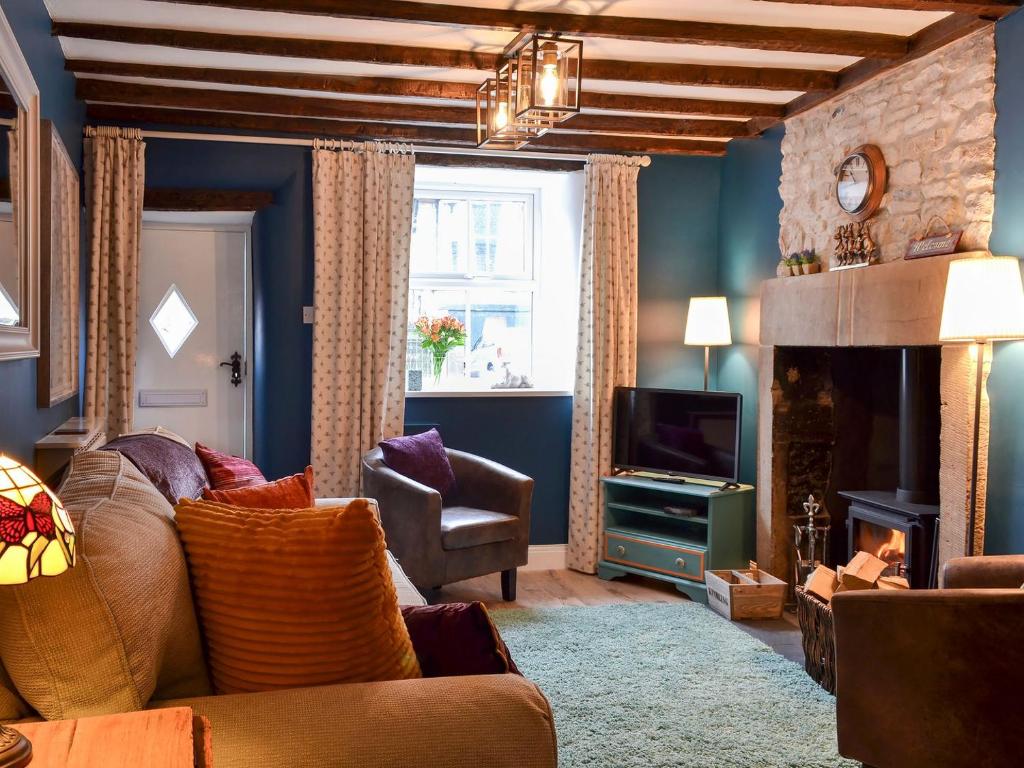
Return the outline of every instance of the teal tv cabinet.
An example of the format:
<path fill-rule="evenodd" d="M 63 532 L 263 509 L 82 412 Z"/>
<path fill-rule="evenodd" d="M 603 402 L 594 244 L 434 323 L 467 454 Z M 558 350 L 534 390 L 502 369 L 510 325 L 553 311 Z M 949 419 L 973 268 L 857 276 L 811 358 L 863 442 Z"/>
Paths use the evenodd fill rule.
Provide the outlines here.
<path fill-rule="evenodd" d="M 753 486 L 745 485 L 728 489 L 695 481 L 683 483 L 667 482 L 634 475 L 602 478 L 605 493 L 603 553 L 598 568 L 598 577 L 609 580 L 631 573 L 671 582 L 681 592 L 698 601 L 707 603 L 707 592 L 704 580 L 704 570 L 746 568 L 755 555 L 755 495 Z"/>

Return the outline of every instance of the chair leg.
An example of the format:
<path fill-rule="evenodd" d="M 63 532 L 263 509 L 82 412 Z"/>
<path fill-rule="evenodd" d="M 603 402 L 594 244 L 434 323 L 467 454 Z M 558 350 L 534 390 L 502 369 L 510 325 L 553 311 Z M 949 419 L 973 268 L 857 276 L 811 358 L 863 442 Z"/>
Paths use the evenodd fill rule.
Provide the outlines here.
<path fill-rule="evenodd" d="M 512 569 L 501 571 L 501 587 L 503 600 L 509 602 L 514 602 L 516 598 L 517 569 Z"/>

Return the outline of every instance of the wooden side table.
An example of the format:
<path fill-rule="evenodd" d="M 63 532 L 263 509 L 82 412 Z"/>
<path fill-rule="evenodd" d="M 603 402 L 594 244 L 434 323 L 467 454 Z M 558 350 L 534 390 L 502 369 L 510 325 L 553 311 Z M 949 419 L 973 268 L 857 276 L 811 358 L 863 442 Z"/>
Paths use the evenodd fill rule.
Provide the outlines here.
<path fill-rule="evenodd" d="M 12 726 L 32 741 L 33 755 L 28 768 L 212 768 L 211 735 L 208 720 L 195 716 L 190 708 L 180 707 L 60 721 L 30 723 Z"/>

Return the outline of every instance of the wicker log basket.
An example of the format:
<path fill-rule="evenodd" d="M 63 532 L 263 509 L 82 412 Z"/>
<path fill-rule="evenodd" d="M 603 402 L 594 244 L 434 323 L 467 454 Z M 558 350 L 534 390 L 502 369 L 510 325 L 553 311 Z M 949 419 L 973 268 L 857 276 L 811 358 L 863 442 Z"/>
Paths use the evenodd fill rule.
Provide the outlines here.
<path fill-rule="evenodd" d="M 802 644 L 805 657 L 805 670 L 823 689 L 835 695 L 836 685 L 836 660 L 833 615 L 831 607 L 806 591 L 802 586 L 795 587 L 799 623 L 802 635 Z"/>

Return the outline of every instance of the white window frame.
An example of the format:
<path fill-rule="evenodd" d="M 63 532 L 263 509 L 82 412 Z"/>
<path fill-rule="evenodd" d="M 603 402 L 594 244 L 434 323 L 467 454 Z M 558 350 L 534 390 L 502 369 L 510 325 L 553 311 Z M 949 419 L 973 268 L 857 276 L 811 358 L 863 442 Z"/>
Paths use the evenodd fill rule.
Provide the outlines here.
<path fill-rule="evenodd" d="M 531 312 L 531 343 L 530 358 L 531 379 L 536 380 L 537 347 L 540 337 L 538 302 L 541 294 L 542 268 L 539 243 L 538 225 L 541 220 L 541 189 L 528 187 L 517 188 L 511 187 L 490 188 L 433 182 L 417 184 L 414 194 L 414 199 L 438 199 L 476 201 L 518 201 L 526 203 L 525 239 L 527 272 L 525 276 L 473 272 L 473 253 L 467 254 L 467 272 L 446 272 L 410 273 L 410 292 L 419 289 L 433 290 L 440 289 L 487 289 L 529 292 Z M 567 392 L 534 388 L 524 389 L 493 389 L 482 386 L 472 386 L 468 375 L 464 380 L 464 386 L 450 386 L 441 390 L 408 391 L 408 380 L 406 384 L 406 397 L 540 396 L 563 395 Z M 468 301 L 466 319 L 470 317 Z M 410 325 L 417 318 L 409 317 Z"/>

